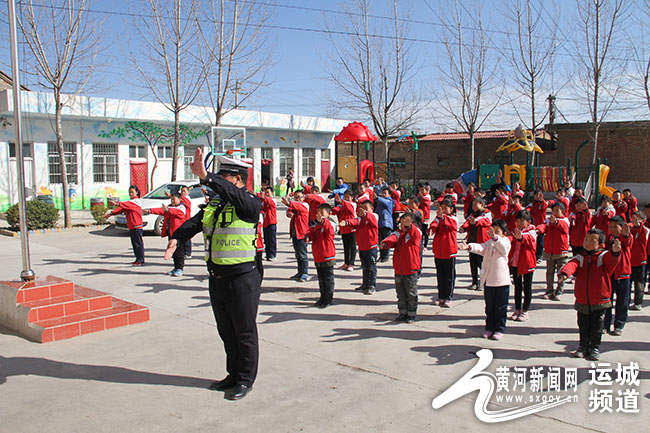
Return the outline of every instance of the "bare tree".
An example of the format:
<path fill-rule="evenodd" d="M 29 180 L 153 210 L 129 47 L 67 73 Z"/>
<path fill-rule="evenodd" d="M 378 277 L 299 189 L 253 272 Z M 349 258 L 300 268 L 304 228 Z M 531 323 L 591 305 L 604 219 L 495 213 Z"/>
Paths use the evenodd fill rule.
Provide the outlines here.
<path fill-rule="evenodd" d="M 66 227 L 71 227 L 70 199 L 68 192 L 68 177 L 64 147 L 61 117 L 63 107 L 77 96 L 85 87 L 95 69 L 95 60 L 99 46 L 99 39 L 102 34 L 100 22 L 89 19 L 90 0 L 68 0 L 64 2 L 52 0 L 28 0 L 19 3 L 19 26 L 33 56 L 33 67 L 41 80 L 39 84 L 43 87 L 52 90 L 54 96 L 55 110 L 54 128 L 60 167 L 64 208 L 64 222 Z"/>
<path fill-rule="evenodd" d="M 140 49 L 131 56 L 134 64 L 140 73 L 146 87 L 174 116 L 174 130 L 171 181 L 176 180 L 179 155 L 179 148 L 181 144 L 181 114 L 196 98 L 201 90 L 205 80 L 204 71 L 198 59 L 198 32 L 196 28 L 197 0 L 188 0 L 184 2 L 180 0 L 167 1 L 163 0 L 145 0 L 152 17 L 138 20 L 134 25 L 142 41 Z"/>
<path fill-rule="evenodd" d="M 337 103 L 370 120 L 378 137 L 383 144 L 386 161 L 388 157 L 388 138 L 406 131 L 412 126 L 420 109 L 420 100 L 409 87 L 409 82 L 413 77 L 415 70 L 410 54 L 411 45 L 407 37 L 408 31 L 407 20 L 410 16 L 408 7 L 396 0 L 391 1 L 390 23 L 386 24 L 373 25 L 370 20 L 371 0 L 355 0 L 350 7 L 347 3 L 341 6 L 348 12 L 349 19 L 342 20 L 341 28 L 335 32 L 339 37 L 330 33 L 333 52 L 330 57 L 328 76 L 338 90 L 341 97 Z"/>
<path fill-rule="evenodd" d="M 557 28 L 554 21 L 542 27 L 544 19 L 542 15 L 544 6 L 540 1 L 522 0 L 513 0 L 511 7 L 515 31 L 509 34 L 509 60 L 515 73 L 512 77 L 517 86 L 521 99 L 527 100 L 529 108 L 528 116 L 521 113 L 516 102 L 512 104 L 522 123 L 533 131 L 543 124 L 548 113 L 547 105 L 541 100 L 541 108 L 538 93 L 541 89 L 545 89 L 549 71 L 552 66 L 557 46 L 556 32 Z"/>
<path fill-rule="evenodd" d="M 576 52 L 580 68 L 579 73 L 580 85 L 588 103 L 592 122 L 591 137 L 593 141 L 592 165 L 596 163 L 598 147 L 599 129 L 610 110 L 622 88 L 622 81 L 625 75 L 625 55 L 620 54 L 614 57 L 609 56 L 612 45 L 618 41 L 619 31 L 625 16 L 625 0 L 592 0 L 588 2 L 577 0 L 577 6 L 582 32 L 582 47 L 578 46 Z"/>
<path fill-rule="evenodd" d="M 238 108 L 259 89 L 264 85 L 267 71 L 271 63 L 271 50 L 267 41 L 263 39 L 263 28 L 270 18 L 268 3 L 255 0 L 226 0 L 215 1 L 209 0 L 195 18 L 199 36 L 199 58 L 206 80 L 206 99 L 213 111 L 215 127 L 220 125 L 222 117 L 230 110 Z"/>
<path fill-rule="evenodd" d="M 470 138 L 470 151 L 471 167 L 475 168 L 475 133 L 482 127 L 499 103 L 502 92 L 496 92 L 495 67 L 484 28 L 480 6 L 477 1 L 476 9 L 472 13 L 472 25 L 467 27 L 469 11 L 459 1 L 455 0 L 443 22 L 448 22 L 442 28 L 441 38 L 445 49 L 445 55 L 438 65 L 441 74 L 440 93 L 440 105 L 443 112 L 455 122 Z M 485 100 L 490 97 L 494 99 L 489 105 Z"/>
<path fill-rule="evenodd" d="M 646 44 L 644 43 L 648 41 L 642 41 L 643 50 L 637 52 L 640 66 L 640 70 L 642 79 L 642 87 L 644 92 L 645 100 L 649 110 L 650 110 L 650 51 L 645 48 Z M 643 9 L 643 13 L 647 19 L 650 19 L 650 0 L 644 0 L 642 7 Z"/>

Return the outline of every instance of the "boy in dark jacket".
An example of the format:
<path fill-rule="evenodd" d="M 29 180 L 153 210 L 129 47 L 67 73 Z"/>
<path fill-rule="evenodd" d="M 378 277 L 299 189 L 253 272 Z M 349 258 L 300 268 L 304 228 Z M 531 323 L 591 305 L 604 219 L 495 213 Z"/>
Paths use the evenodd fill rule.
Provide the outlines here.
<path fill-rule="evenodd" d="M 596 361 L 600 359 L 599 348 L 601 342 L 605 310 L 611 307 L 611 277 L 619 261 L 621 249 L 621 244 L 618 239 L 614 240 L 610 251 L 605 250 L 605 233 L 597 229 L 590 229 L 585 237 L 583 244 L 584 251 L 571 259 L 559 272 L 558 281 L 564 281 L 570 276 L 576 274 L 574 293 L 576 299 L 574 307 L 577 312 L 580 337 L 579 348 L 570 354 L 575 357 L 583 357 L 589 360 Z"/>

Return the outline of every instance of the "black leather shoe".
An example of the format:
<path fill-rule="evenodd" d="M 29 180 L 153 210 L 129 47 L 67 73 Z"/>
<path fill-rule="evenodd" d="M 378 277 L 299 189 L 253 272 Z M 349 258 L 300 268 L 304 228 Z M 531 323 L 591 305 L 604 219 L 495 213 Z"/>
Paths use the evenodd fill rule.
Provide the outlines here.
<path fill-rule="evenodd" d="M 242 399 L 252 390 L 252 386 L 249 386 L 241 384 L 237 384 L 235 387 L 226 392 L 225 398 L 229 400 L 238 400 Z"/>
<path fill-rule="evenodd" d="M 229 389 L 235 387 L 236 383 L 236 381 L 229 376 L 222 380 L 211 383 L 208 389 L 216 391 L 224 391 Z"/>
<path fill-rule="evenodd" d="M 404 314 L 400 314 L 393 320 L 397 322 L 402 322 L 406 321 L 407 317 L 408 316 Z"/>
<path fill-rule="evenodd" d="M 313 307 L 321 307 L 321 306 L 324 302 L 324 300 L 323 299 L 319 299 L 316 303 L 312 304 Z"/>

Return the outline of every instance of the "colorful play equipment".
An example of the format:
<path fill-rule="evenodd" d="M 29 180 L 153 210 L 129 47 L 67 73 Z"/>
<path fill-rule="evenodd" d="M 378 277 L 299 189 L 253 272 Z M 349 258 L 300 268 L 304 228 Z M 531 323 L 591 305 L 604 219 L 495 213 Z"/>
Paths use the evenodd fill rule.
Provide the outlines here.
<path fill-rule="evenodd" d="M 615 189 L 606 185 L 608 176 L 610 171 L 610 167 L 605 164 L 599 164 L 599 175 L 598 190 L 601 195 L 605 195 L 611 198 Z"/>
<path fill-rule="evenodd" d="M 379 139 L 362 123 L 360 122 L 351 122 L 337 135 L 333 138 L 337 145 L 337 154 L 338 152 L 338 144 L 342 142 L 350 142 L 350 156 L 337 156 L 336 177 L 342 177 L 346 182 L 361 183 L 364 178 L 369 178 L 374 181 L 374 144 L 372 147 L 372 161 L 368 160 L 368 153 L 372 144 Z M 360 143 L 364 143 L 366 158 L 362 161 L 360 157 Z M 356 145 L 356 156 L 355 153 L 355 143 Z"/>

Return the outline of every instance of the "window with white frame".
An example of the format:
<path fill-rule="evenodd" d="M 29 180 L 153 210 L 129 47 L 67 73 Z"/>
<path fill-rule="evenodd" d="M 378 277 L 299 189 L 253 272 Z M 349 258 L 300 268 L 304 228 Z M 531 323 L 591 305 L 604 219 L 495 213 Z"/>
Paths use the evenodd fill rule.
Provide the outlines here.
<path fill-rule="evenodd" d="M 261 158 L 264 159 L 273 159 L 273 148 L 261 148 Z"/>
<path fill-rule="evenodd" d="M 31 142 L 23 142 L 23 149 L 22 147 L 23 154 L 23 158 L 33 158 L 33 150 L 32 152 L 33 147 Z M 9 154 L 10 158 L 16 158 L 16 147 L 14 142 L 10 142 L 8 143 L 9 147 Z"/>
<path fill-rule="evenodd" d="M 325 149 L 321 151 L 321 159 L 324 160 L 330 160 L 330 149 Z"/>
<path fill-rule="evenodd" d="M 158 145 L 157 148 L 157 155 L 159 159 L 172 159 L 173 155 L 173 145 L 169 144 L 170 145 Z"/>
<path fill-rule="evenodd" d="M 201 148 L 202 146 L 195 144 L 184 145 L 184 156 L 183 160 L 184 164 L 184 179 L 195 179 L 198 177 L 193 174 L 191 168 L 191 164 L 193 161 L 195 152 L 197 148 Z"/>
<path fill-rule="evenodd" d="M 304 148 L 302 151 L 302 176 L 305 177 L 311 176 L 315 176 L 315 149 Z"/>
<path fill-rule="evenodd" d="M 118 145 L 115 143 L 93 143 L 93 181 L 96 183 L 119 183 L 118 160 Z"/>
<path fill-rule="evenodd" d="M 78 183 L 77 170 L 77 144 L 72 142 L 64 142 L 64 154 L 67 182 L 70 183 Z M 48 142 L 48 156 L 49 182 L 53 184 L 58 184 L 62 183 L 61 166 L 57 143 L 55 142 Z"/>
<path fill-rule="evenodd" d="M 146 147 L 144 144 L 132 144 L 130 145 L 129 146 L 129 157 L 132 158 L 147 158 Z"/>
<path fill-rule="evenodd" d="M 280 176 L 285 177 L 288 173 L 289 168 L 293 168 L 294 158 L 294 148 L 280 148 L 279 163 L 280 161 Z"/>

